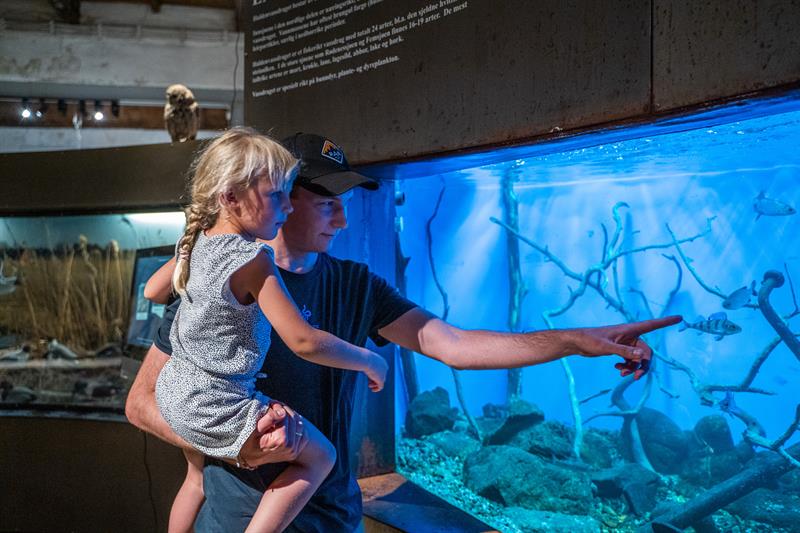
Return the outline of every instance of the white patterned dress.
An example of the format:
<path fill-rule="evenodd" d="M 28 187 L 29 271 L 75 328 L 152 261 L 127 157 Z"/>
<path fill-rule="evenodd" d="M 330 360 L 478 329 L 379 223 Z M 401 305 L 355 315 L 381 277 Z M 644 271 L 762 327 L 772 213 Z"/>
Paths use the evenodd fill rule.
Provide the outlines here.
<path fill-rule="evenodd" d="M 269 399 L 255 389 L 255 377 L 261 368 L 270 342 L 271 326 L 263 314 L 257 302 L 247 305 L 240 304 L 230 290 L 230 278 L 239 269 L 262 253 L 273 254 L 268 246 L 247 240 L 237 234 L 223 234 L 206 237 L 201 231 L 190 257 L 190 274 L 186 289 L 187 297 L 183 299 L 175 317 L 170 334 L 173 354 L 159 375 L 156 386 L 156 397 L 161 413 L 174 431 L 202 453 L 217 458 L 236 457 L 244 443 L 254 430 L 258 419 L 266 409 Z"/>

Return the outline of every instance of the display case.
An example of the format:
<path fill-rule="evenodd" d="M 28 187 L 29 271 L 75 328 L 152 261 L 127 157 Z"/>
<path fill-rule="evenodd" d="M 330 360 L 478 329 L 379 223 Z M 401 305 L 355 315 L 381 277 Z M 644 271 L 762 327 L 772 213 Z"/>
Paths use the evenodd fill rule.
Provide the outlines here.
<path fill-rule="evenodd" d="M 141 289 L 149 274 L 169 258 L 184 225 L 183 212 L 177 210 L 169 212 L 23 217 L 3 217 L 0 221 L 0 255 L 2 262 L 0 305 L 0 379 L 3 403 L 35 409 L 123 410 L 128 383 L 123 367 L 124 358 L 139 359 L 150 344 L 163 307 L 155 306 L 142 298 Z M 155 248 L 161 255 L 151 255 Z"/>
<path fill-rule="evenodd" d="M 684 315 L 683 324 L 645 336 L 655 351 L 650 372 L 642 380 L 621 379 L 613 365 L 619 359 L 570 357 L 560 361 L 513 370 L 457 371 L 418 354 L 404 353 L 403 390 L 396 417 L 404 422 L 397 448 L 399 473 L 502 531 L 632 531 L 656 521 L 678 529 L 716 526 L 716 531 L 796 531 L 800 518 L 800 457 L 797 432 L 800 413 L 800 311 L 797 292 L 800 288 L 800 95 L 795 92 L 713 108 L 643 124 L 629 124 L 533 145 L 394 165 L 376 165 L 366 171 L 396 180 L 399 260 L 408 297 L 459 327 L 517 332 L 630 322 L 675 314 Z"/>
<path fill-rule="evenodd" d="M 168 258 L 185 222 L 180 205 L 184 192 L 186 174 L 199 143 L 179 144 L 56 152 L 4 154 L 0 158 L 0 172 L 4 177 L 4 196 L 0 204 L 0 374 L 3 412 L 19 409 L 42 413 L 55 411 L 122 414 L 128 388 L 151 337 L 153 330 L 141 331 L 143 306 L 137 290 L 155 261 L 155 251 Z"/>

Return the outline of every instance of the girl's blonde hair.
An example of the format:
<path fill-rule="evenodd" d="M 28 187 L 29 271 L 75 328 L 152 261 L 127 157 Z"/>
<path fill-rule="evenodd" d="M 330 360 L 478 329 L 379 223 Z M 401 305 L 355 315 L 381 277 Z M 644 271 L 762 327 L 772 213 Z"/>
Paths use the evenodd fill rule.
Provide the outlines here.
<path fill-rule="evenodd" d="M 184 233 L 177 245 L 177 260 L 172 282 L 176 292 L 185 298 L 189 273 L 189 259 L 199 233 L 214 226 L 221 210 L 220 196 L 232 192 L 237 196 L 261 180 L 268 180 L 275 189 L 284 190 L 290 187 L 298 169 L 298 161 L 277 141 L 250 128 L 244 127 L 233 127 L 212 141 L 195 159 L 192 166 L 191 191 L 191 203 L 186 212 L 187 221 Z"/>

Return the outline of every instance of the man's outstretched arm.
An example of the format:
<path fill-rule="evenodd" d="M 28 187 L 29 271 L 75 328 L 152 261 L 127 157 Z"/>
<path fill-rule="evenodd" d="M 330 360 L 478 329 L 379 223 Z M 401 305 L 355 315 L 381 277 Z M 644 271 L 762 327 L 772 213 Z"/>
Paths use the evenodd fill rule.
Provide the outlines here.
<path fill-rule="evenodd" d="M 382 336 L 390 341 L 438 360 L 456 369 L 483 369 L 514 368 L 544 363 L 570 355 L 596 356 L 617 354 L 626 361 L 615 365 L 622 375 L 634 374 L 637 379 L 647 372 L 652 354 L 650 347 L 639 338 L 642 334 L 677 323 L 682 319 L 675 316 L 641 322 L 594 328 L 582 328 L 555 330 L 546 330 L 524 333 L 506 333 L 484 330 L 464 330 L 451 325 L 419 307 L 406 313 L 379 331 Z"/>

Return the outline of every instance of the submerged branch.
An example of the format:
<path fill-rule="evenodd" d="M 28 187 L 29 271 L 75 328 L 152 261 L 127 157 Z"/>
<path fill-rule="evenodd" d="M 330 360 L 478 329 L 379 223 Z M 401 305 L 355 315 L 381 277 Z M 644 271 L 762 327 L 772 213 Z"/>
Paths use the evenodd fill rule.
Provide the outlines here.
<path fill-rule="evenodd" d="M 784 277 L 779 271 L 767 271 L 764 275 L 761 288 L 758 295 L 759 308 L 766 319 L 797 359 L 800 360 L 800 342 L 790 330 L 787 325 L 776 312 L 769 301 L 770 294 L 774 289 L 782 286 L 784 282 Z"/>
<path fill-rule="evenodd" d="M 737 392 L 758 394 L 767 395 L 775 395 L 774 392 L 763 389 L 750 387 L 739 385 L 706 385 L 703 389 L 709 392 Z"/>
<path fill-rule="evenodd" d="M 438 278 L 433 257 L 433 248 L 431 227 L 434 220 L 438 214 L 445 191 L 444 183 L 438 197 L 433 213 L 426 223 L 426 234 L 429 260 L 433 279 L 442 299 L 444 308 L 442 317 L 442 321 L 446 321 L 450 310 L 447 293 Z M 468 410 L 464 396 L 458 371 L 451 367 L 451 371 L 453 376 L 457 397 L 462 410 L 470 426 L 477 436 L 478 440 L 482 440 L 482 435 L 475 421 Z"/>
<path fill-rule="evenodd" d="M 664 225 L 672 238 L 672 246 L 674 246 L 678 252 L 686 267 L 700 286 L 708 292 L 724 299 L 728 296 L 720 291 L 711 287 L 705 283 L 691 264 L 692 260 L 686 256 L 680 244 L 690 241 L 695 239 L 685 239 L 679 240 L 674 233 L 668 223 Z M 711 217 L 707 219 L 707 228 L 698 236 L 703 236 L 711 232 L 711 222 L 717 217 Z"/>
<path fill-rule="evenodd" d="M 784 263 L 784 268 L 786 273 L 786 277 L 789 283 L 793 303 L 795 308 L 793 312 L 783 318 L 788 319 L 800 314 L 800 307 L 798 307 L 798 303 L 792 279 L 788 270 L 788 267 L 786 263 Z"/>
<path fill-rule="evenodd" d="M 612 208 L 612 215 L 615 225 L 614 233 L 608 246 L 608 250 L 604 255 L 607 260 L 614 255 L 613 251 L 617 244 L 622 233 L 623 226 L 619 212 L 619 209 L 623 207 L 629 208 L 630 206 L 624 202 L 617 202 Z"/>
<path fill-rule="evenodd" d="M 783 459 L 788 459 L 789 453 L 785 452 L 782 457 L 772 454 L 760 454 L 750 462 L 745 470 L 718 484 L 710 490 L 704 492 L 687 502 L 682 502 L 669 507 L 662 513 L 654 512 L 655 521 L 636 531 L 653 531 L 655 523 L 668 524 L 673 528 L 687 528 L 732 502 L 748 494 L 757 488 L 773 483 L 775 479 L 787 472 L 794 466 L 798 466 L 796 460 L 789 463 Z M 800 444 L 796 444 L 788 450 L 794 454 L 800 453 Z"/>
<path fill-rule="evenodd" d="M 749 387 L 757 376 L 760 369 L 763 364 L 772 352 L 781 342 L 781 337 L 777 336 L 768 343 L 753 363 L 747 375 L 742 382 L 741 387 Z"/>
<path fill-rule="evenodd" d="M 585 398 L 581 400 L 579 400 L 579 404 L 587 403 L 587 402 L 611 392 L 612 389 L 604 389 Z"/>
<path fill-rule="evenodd" d="M 506 231 L 506 238 L 508 257 L 509 296 L 508 311 L 508 329 L 512 332 L 519 332 L 521 320 L 521 307 L 527 292 L 522 276 L 519 245 L 519 241 L 513 233 Z M 515 165 L 505 173 L 501 182 L 504 216 L 506 223 L 518 233 L 519 229 L 519 203 L 513 185 L 517 178 L 518 169 Z M 508 381 L 507 394 L 507 403 L 513 398 L 522 395 L 522 370 L 517 368 L 507 370 Z"/>
<path fill-rule="evenodd" d="M 678 260 L 672 255 L 661 254 L 662 256 L 674 263 L 677 271 L 677 277 L 675 286 L 668 295 L 667 300 L 660 316 L 662 318 L 666 317 L 675 298 L 681 289 L 683 276 L 683 270 Z"/>
<path fill-rule="evenodd" d="M 568 393 L 574 421 L 575 421 L 575 435 L 573 441 L 573 452 L 576 458 L 580 459 L 583 439 L 583 425 L 579 405 L 580 403 L 577 398 L 574 376 L 566 359 L 561 357 L 560 362 L 567 379 Z"/>
<path fill-rule="evenodd" d="M 447 294 L 442 285 L 438 277 L 433 256 L 432 232 L 431 229 L 433 221 L 438 214 L 445 190 L 444 183 L 437 199 L 433 213 L 426 223 L 426 233 L 428 257 L 431 268 L 433 280 L 442 299 L 443 303 L 443 311 L 442 320 L 446 321 L 450 308 Z"/>
<path fill-rule="evenodd" d="M 540 252 L 548 260 L 553 263 L 568 277 L 578 281 L 582 281 L 582 276 L 579 274 L 571 270 L 556 256 L 549 251 L 547 247 L 542 247 L 523 236 L 508 225 L 494 217 L 490 217 L 490 221 L 504 228 L 511 233 L 522 242 L 530 246 Z"/>
<path fill-rule="evenodd" d="M 625 398 L 624 393 L 634 382 L 633 376 L 628 376 L 617 385 L 612 394 L 612 404 L 622 412 L 627 414 L 622 430 L 623 438 L 627 438 L 631 447 L 631 452 L 636 463 L 649 470 L 655 472 L 654 468 L 649 460 L 642 444 L 641 437 L 636 419 L 644 405 L 649 397 L 652 386 L 652 374 L 648 373 L 646 377 L 645 389 L 636 406 L 632 408 Z"/>
<path fill-rule="evenodd" d="M 792 435 L 800 429 L 800 404 L 798 404 L 796 408 L 795 417 L 794 421 L 787 429 L 783 435 L 777 439 L 773 443 L 775 447 L 780 447 L 784 445 L 789 439 Z"/>

